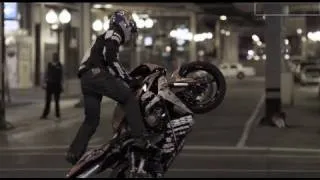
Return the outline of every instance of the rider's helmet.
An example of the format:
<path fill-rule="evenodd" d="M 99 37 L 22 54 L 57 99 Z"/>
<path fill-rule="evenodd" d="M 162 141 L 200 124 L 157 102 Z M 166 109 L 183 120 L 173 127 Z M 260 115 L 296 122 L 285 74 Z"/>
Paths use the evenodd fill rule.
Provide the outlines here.
<path fill-rule="evenodd" d="M 125 10 L 116 10 L 112 15 L 110 19 L 110 27 L 118 26 L 121 32 L 122 36 L 122 42 L 120 43 L 125 43 L 129 42 L 132 37 L 132 35 L 137 33 L 137 28 L 136 24 L 132 18 L 132 17 L 131 13 Z"/>

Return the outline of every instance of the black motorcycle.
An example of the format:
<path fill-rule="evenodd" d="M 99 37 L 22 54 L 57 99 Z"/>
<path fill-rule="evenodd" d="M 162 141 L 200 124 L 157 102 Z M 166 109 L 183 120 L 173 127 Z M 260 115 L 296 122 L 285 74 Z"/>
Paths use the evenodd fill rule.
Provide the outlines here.
<path fill-rule="evenodd" d="M 130 74 L 133 77 L 138 79 L 141 84 L 138 88 L 134 90 L 140 101 L 141 110 L 144 117 L 144 122 L 149 132 L 153 137 L 149 147 L 142 148 L 134 145 L 134 141 L 130 136 L 130 130 L 126 123 L 125 115 L 120 106 L 116 106 L 113 116 L 112 123 L 114 135 L 110 142 L 94 149 L 88 150 L 66 175 L 67 178 L 86 178 L 102 172 L 107 169 L 111 169 L 110 178 L 120 178 L 159 177 L 159 175 L 153 171 L 154 159 L 155 156 L 159 157 L 158 161 L 161 165 L 163 170 L 162 176 L 167 171 L 175 158 L 183 148 L 187 136 L 190 132 L 194 123 L 194 113 L 205 113 L 211 111 L 221 104 L 224 98 L 226 90 L 226 83 L 224 77 L 220 71 L 212 64 L 204 62 L 193 62 L 184 65 L 175 73 L 173 73 L 171 77 L 167 77 L 166 69 L 160 66 L 152 64 L 143 64 L 134 69 Z"/>

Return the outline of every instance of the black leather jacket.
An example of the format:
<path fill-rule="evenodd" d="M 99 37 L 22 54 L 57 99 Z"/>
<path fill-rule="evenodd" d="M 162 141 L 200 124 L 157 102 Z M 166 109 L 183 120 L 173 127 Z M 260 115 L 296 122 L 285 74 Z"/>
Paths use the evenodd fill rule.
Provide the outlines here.
<path fill-rule="evenodd" d="M 84 56 L 81 63 L 80 68 L 79 66 L 78 76 L 81 77 L 81 74 L 89 69 L 98 67 L 103 69 L 120 78 L 126 82 L 130 84 L 131 78 L 128 73 L 125 69 L 119 62 L 119 48 L 122 43 L 121 31 L 115 27 L 110 29 L 104 33 L 98 36 Z"/>

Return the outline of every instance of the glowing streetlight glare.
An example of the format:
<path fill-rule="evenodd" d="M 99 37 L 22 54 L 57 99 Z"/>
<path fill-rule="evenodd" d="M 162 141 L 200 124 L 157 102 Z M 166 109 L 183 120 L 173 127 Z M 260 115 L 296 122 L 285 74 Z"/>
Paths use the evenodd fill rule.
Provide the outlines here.
<path fill-rule="evenodd" d="M 154 24 L 154 23 L 152 19 L 149 18 L 144 21 L 144 26 L 147 28 L 152 28 Z"/>
<path fill-rule="evenodd" d="M 202 41 L 201 35 L 199 34 L 195 34 L 193 38 L 193 39 L 195 42 L 199 42 Z"/>
<path fill-rule="evenodd" d="M 166 46 L 165 50 L 166 52 L 170 52 L 171 51 L 171 47 L 170 46 Z"/>
<path fill-rule="evenodd" d="M 112 8 L 114 6 L 111 4 L 106 4 L 104 7 L 108 9 Z"/>
<path fill-rule="evenodd" d="M 59 21 L 58 16 L 56 13 L 53 9 L 50 9 L 46 15 L 45 20 L 46 18 L 47 23 L 52 24 L 58 23 L 58 19 Z"/>
<path fill-rule="evenodd" d="M 248 50 L 248 54 L 249 56 L 253 56 L 254 55 L 254 51 L 252 50 Z"/>
<path fill-rule="evenodd" d="M 179 39 L 176 41 L 179 46 L 181 46 L 185 44 L 185 40 L 181 39 Z"/>
<path fill-rule="evenodd" d="M 260 41 L 258 41 L 257 44 L 258 46 L 262 46 L 262 42 Z"/>
<path fill-rule="evenodd" d="M 285 45 L 288 45 L 289 44 L 289 40 L 287 39 L 284 40 Z"/>
<path fill-rule="evenodd" d="M 320 31 L 315 31 L 317 32 L 309 32 L 307 35 L 308 39 L 310 39 L 312 41 L 320 41 Z"/>
<path fill-rule="evenodd" d="M 140 19 L 138 15 L 136 13 L 132 13 L 132 17 L 134 21 L 138 21 Z"/>
<path fill-rule="evenodd" d="M 191 41 L 193 38 L 193 34 L 191 32 L 187 32 L 186 36 L 186 40 L 187 40 Z"/>
<path fill-rule="evenodd" d="M 284 58 L 287 60 L 290 59 L 290 55 L 286 54 L 285 54 Z"/>
<path fill-rule="evenodd" d="M 177 32 L 175 31 L 177 30 L 174 30 L 170 31 L 170 35 L 169 33 L 170 37 L 174 37 L 172 38 L 176 37 Z"/>
<path fill-rule="evenodd" d="M 302 34 L 302 30 L 303 29 L 299 28 L 295 31 L 297 31 L 297 34 Z"/>
<path fill-rule="evenodd" d="M 224 21 L 227 20 L 227 16 L 223 15 L 221 15 L 220 18 L 220 20 Z"/>
<path fill-rule="evenodd" d="M 221 29 L 220 32 L 221 34 L 225 34 L 226 31 L 223 29 Z"/>
<path fill-rule="evenodd" d="M 54 30 L 58 29 L 58 24 L 55 24 L 51 25 L 51 28 Z"/>
<path fill-rule="evenodd" d="M 153 39 L 150 37 L 145 37 L 144 41 L 144 45 L 147 46 L 151 46 L 153 43 Z"/>
<path fill-rule="evenodd" d="M 98 9 L 103 7 L 102 6 L 101 4 L 94 4 L 93 7 L 94 8 Z"/>
<path fill-rule="evenodd" d="M 252 35 L 252 40 L 256 42 L 260 41 L 260 38 L 255 34 Z"/>
<path fill-rule="evenodd" d="M 140 29 L 145 27 L 145 21 L 142 19 L 138 19 L 136 22 L 138 28 Z"/>
<path fill-rule="evenodd" d="M 71 20 L 71 15 L 68 11 L 67 9 L 63 9 L 59 15 L 59 20 L 62 24 L 66 24 L 70 22 Z"/>
<path fill-rule="evenodd" d="M 92 29 L 97 32 L 101 31 L 103 28 L 103 24 L 101 20 L 98 19 L 94 21 L 92 25 Z"/>
<path fill-rule="evenodd" d="M 263 60 L 266 60 L 266 54 L 263 54 L 262 57 Z"/>
<path fill-rule="evenodd" d="M 230 36 L 230 31 L 226 31 L 225 34 L 226 36 Z"/>
<path fill-rule="evenodd" d="M 208 34 L 207 32 L 207 37 L 205 38 L 209 39 L 212 39 L 213 37 L 213 35 L 210 31 Z"/>

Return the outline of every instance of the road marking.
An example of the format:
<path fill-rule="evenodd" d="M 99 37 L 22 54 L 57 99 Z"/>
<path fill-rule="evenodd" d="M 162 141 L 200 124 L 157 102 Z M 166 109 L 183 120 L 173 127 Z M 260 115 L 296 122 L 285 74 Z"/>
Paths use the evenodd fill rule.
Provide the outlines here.
<path fill-rule="evenodd" d="M 284 155 L 278 154 L 227 154 L 229 153 L 221 154 L 211 154 L 191 153 L 183 153 L 183 152 L 179 154 L 179 157 L 185 157 L 204 158 L 210 158 L 208 157 L 216 158 L 224 158 L 228 157 L 237 158 L 243 158 L 247 157 L 254 158 L 299 158 L 313 159 L 318 160 L 320 157 L 319 155 L 294 155 L 282 154 Z M 1 153 L 0 156 L 16 156 L 14 157 L 21 156 L 64 156 L 65 154 L 66 153 L 59 152 L 55 153 L 51 152 L 47 153 L 43 152 L 26 152 L 20 153 Z"/>
<path fill-rule="evenodd" d="M 311 152 L 320 153 L 320 149 L 316 148 L 313 149 L 309 148 L 296 148 L 278 147 L 243 147 L 225 146 L 216 146 L 198 145 L 188 145 L 184 147 L 183 150 L 201 150 L 205 151 L 220 150 L 242 151 L 269 151 L 288 152 Z"/>
<path fill-rule="evenodd" d="M 241 137 L 238 142 L 236 146 L 237 147 L 244 147 L 246 142 L 248 138 L 249 132 L 250 134 L 251 127 L 254 121 L 257 117 L 258 114 L 260 110 L 263 105 L 265 98 L 265 94 L 263 94 L 260 99 L 257 105 L 249 119 L 248 119 L 246 123 L 242 134 Z"/>
<path fill-rule="evenodd" d="M 320 148 L 315 149 L 317 148 L 311 149 L 313 148 L 297 148 L 277 147 L 244 147 L 224 146 L 218 146 L 198 145 L 188 145 L 184 146 L 183 150 L 204 151 L 224 150 L 237 151 L 265 151 L 286 152 L 307 152 L 312 153 L 312 152 L 316 153 L 320 153 Z M 70 146 L 68 145 L 53 145 L 49 146 L 39 146 L 19 147 L 2 147 L 0 148 L 0 152 L 3 151 L 18 151 L 39 150 L 65 150 Z M 95 144 L 89 146 L 89 148 L 95 148 L 100 146 L 103 144 L 97 145 L 93 145 Z"/>
<path fill-rule="evenodd" d="M 264 157 L 271 158 L 303 158 L 320 159 L 320 156 L 318 155 L 291 155 L 283 154 L 285 155 L 273 154 L 206 154 L 188 153 L 182 153 L 178 155 L 184 157 L 208 158 L 209 157 L 220 158 L 231 157 L 236 158 L 241 157 L 241 158 L 245 157 L 256 158 L 266 158 Z"/>
<path fill-rule="evenodd" d="M 297 169 L 200 169 L 192 168 L 188 169 L 182 168 L 173 168 L 169 170 L 167 174 L 171 172 L 265 172 L 284 173 L 320 173 L 320 170 Z M 47 172 L 54 171 L 64 171 L 67 173 L 69 169 L 67 168 L 1 168 L 0 171 L 1 172 L 23 171 L 49 171 Z M 110 172 L 110 170 L 106 170 L 105 172 Z"/>

